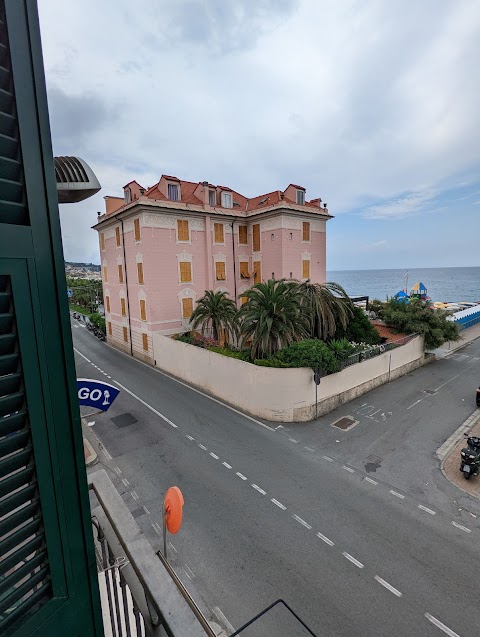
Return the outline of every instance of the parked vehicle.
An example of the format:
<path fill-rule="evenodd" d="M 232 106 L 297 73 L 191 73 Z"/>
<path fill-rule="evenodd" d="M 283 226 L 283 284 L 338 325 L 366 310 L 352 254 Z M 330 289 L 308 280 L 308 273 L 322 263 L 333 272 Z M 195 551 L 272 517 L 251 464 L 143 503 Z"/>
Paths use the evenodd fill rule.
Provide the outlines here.
<path fill-rule="evenodd" d="M 469 437 L 468 434 L 464 434 L 467 438 L 467 447 L 461 450 L 461 460 L 460 471 L 462 471 L 465 479 L 469 479 L 473 475 L 478 475 L 480 464 L 480 437 Z"/>
<path fill-rule="evenodd" d="M 476 404 L 479 408 L 480 406 L 480 386 L 476 391 Z"/>

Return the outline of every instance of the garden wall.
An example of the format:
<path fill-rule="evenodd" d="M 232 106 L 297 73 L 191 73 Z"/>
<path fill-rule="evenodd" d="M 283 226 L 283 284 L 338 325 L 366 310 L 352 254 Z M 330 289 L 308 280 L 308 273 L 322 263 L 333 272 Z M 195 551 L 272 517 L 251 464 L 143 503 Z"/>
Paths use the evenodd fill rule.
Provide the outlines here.
<path fill-rule="evenodd" d="M 153 336 L 154 355 L 156 367 L 254 416 L 277 422 L 308 421 L 315 417 L 315 387 L 312 370 L 305 368 L 280 369 L 257 366 L 169 338 L 156 333 Z M 323 377 L 318 390 L 318 415 L 324 414 L 374 388 L 420 367 L 424 362 L 423 336 L 416 336 L 404 345 L 347 368 L 338 373 Z"/>

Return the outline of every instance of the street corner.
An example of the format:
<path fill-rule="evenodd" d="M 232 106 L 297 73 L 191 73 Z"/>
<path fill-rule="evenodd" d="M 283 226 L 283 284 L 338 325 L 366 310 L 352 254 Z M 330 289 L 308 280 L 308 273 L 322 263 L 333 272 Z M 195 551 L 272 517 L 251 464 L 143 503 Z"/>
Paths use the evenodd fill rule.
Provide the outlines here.
<path fill-rule="evenodd" d="M 450 441 L 450 448 L 443 458 L 441 465 L 442 472 L 447 479 L 458 488 L 472 496 L 480 500 L 480 476 L 473 477 L 469 480 L 465 479 L 463 474 L 460 470 L 460 450 L 466 446 L 466 440 L 463 435 L 464 432 L 472 436 L 480 436 L 480 410 L 476 410 L 468 420 L 455 433 L 456 437 L 456 441 Z"/>
<path fill-rule="evenodd" d="M 87 467 L 94 465 L 98 461 L 98 457 L 95 451 L 89 441 L 84 437 L 83 440 L 83 444 L 85 463 Z"/>

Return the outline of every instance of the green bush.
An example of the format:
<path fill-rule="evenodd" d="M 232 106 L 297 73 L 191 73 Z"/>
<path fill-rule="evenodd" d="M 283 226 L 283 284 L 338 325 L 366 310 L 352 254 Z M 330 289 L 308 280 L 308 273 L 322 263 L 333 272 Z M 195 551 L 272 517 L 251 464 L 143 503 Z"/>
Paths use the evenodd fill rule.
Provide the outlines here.
<path fill-rule="evenodd" d="M 333 352 L 326 343 L 319 339 L 308 339 L 295 343 L 279 351 L 276 358 L 292 367 L 304 367 L 319 368 L 328 373 L 334 373 L 338 370 L 340 366 Z"/>
<path fill-rule="evenodd" d="M 254 362 L 255 365 L 274 368 L 288 368 L 292 366 L 282 361 L 277 358 L 272 358 L 270 359 L 255 359 Z"/>
<path fill-rule="evenodd" d="M 355 349 L 346 338 L 332 340 L 327 343 L 329 348 L 331 349 L 338 361 L 342 361 L 349 357 L 353 352 L 354 354 Z"/>
<path fill-rule="evenodd" d="M 354 306 L 353 311 L 353 316 L 349 321 L 347 326 L 344 330 L 341 325 L 338 325 L 335 335 L 337 339 L 341 339 L 345 338 L 349 341 L 367 343 L 372 345 L 379 344 L 381 339 L 379 334 L 368 318 L 368 317 L 362 308 Z"/>
<path fill-rule="evenodd" d="M 228 347 L 213 346 L 209 346 L 208 349 L 209 350 L 225 356 L 249 362 L 249 352 L 245 350 L 241 351 L 238 351 Z"/>

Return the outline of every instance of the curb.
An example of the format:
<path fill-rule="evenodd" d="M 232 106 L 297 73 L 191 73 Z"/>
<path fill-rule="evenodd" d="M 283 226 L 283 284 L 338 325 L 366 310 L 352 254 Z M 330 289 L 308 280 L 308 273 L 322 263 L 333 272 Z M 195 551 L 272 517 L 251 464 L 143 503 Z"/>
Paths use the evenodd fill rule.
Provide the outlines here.
<path fill-rule="evenodd" d="M 85 465 L 88 467 L 94 465 L 98 461 L 98 457 L 95 451 L 89 441 L 83 436 L 83 442 L 85 457 Z"/>
<path fill-rule="evenodd" d="M 471 429 L 480 419 L 480 407 L 473 412 L 473 413 L 435 452 L 437 458 L 442 461 L 442 467 L 443 465 L 443 461 L 449 453 L 467 431 Z"/>

